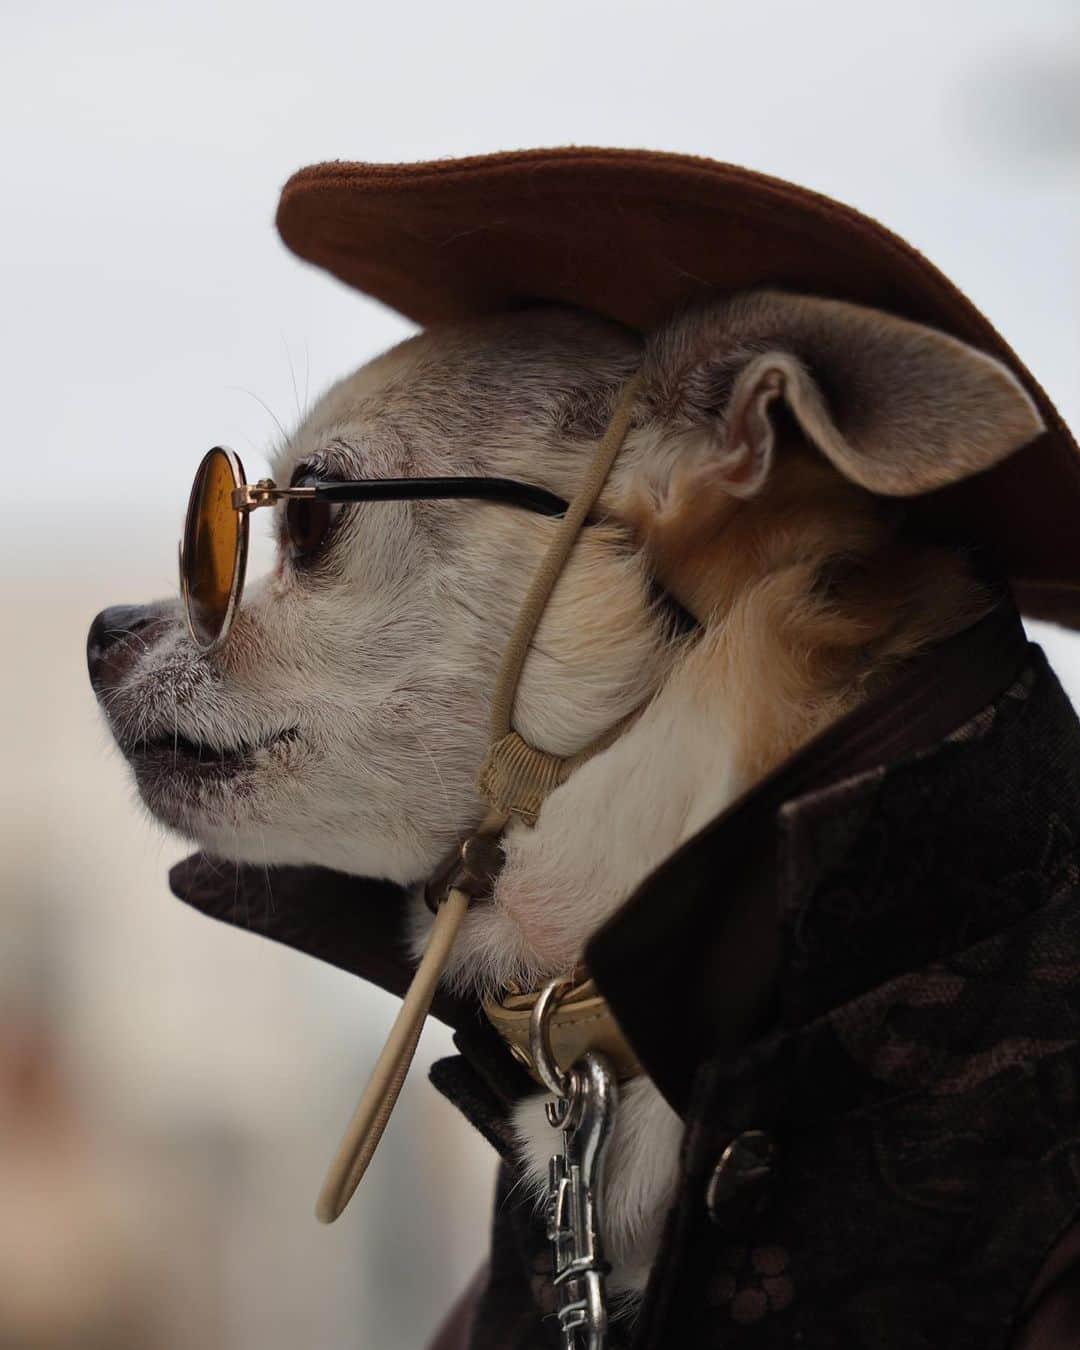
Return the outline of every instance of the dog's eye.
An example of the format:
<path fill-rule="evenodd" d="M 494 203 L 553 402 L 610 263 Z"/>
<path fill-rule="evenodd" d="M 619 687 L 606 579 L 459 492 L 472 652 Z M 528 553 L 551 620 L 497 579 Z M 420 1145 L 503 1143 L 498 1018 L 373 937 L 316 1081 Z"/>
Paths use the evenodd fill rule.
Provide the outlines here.
<path fill-rule="evenodd" d="M 285 515 L 285 527 L 290 547 L 297 557 L 310 557 L 322 546 L 332 521 L 332 506 L 327 502 L 295 499 L 288 502 Z"/>
<path fill-rule="evenodd" d="M 293 559 L 307 561 L 313 559 L 323 547 L 339 508 L 331 503 L 310 499 L 292 499 L 287 502 L 284 518 L 283 532 Z M 319 481 L 311 475 L 305 475 L 293 481 L 295 486 L 306 486 Z"/>

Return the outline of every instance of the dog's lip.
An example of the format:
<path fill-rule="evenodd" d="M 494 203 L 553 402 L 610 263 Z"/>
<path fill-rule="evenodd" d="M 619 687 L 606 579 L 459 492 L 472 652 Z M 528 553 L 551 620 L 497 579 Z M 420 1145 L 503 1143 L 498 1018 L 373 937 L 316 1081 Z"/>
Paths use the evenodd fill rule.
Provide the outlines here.
<path fill-rule="evenodd" d="M 136 768 L 144 767 L 196 774 L 201 777 L 223 776 L 251 766 L 256 754 L 299 739 L 299 729 L 288 727 L 254 741 L 239 741 L 229 746 L 214 745 L 196 741 L 178 732 L 149 737 L 124 748 L 126 755 Z"/>

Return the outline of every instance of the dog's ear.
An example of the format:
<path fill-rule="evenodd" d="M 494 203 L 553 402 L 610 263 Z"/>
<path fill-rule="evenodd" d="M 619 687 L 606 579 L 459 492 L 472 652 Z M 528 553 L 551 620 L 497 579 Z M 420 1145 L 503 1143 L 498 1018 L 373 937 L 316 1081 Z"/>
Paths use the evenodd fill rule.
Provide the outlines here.
<path fill-rule="evenodd" d="M 960 341 L 933 329 L 872 309 L 843 302 L 761 291 L 700 314 L 696 332 L 686 328 L 666 345 L 668 358 L 694 349 L 702 358 L 679 378 L 681 418 L 696 421 L 695 442 L 707 433 L 712 442 L 715 476 L 732 496 L 752 496 L 766 482 L 775 450 L 777 408 L 782 402 L 807 439 L 849 480 L 881 496 L 907 497 L 941 487 L 991 467 L 1043 431 L 1043 422 L 1030 397 L 1003 364 Z M 654 354 L 663 363 L 664 339 Z"/>

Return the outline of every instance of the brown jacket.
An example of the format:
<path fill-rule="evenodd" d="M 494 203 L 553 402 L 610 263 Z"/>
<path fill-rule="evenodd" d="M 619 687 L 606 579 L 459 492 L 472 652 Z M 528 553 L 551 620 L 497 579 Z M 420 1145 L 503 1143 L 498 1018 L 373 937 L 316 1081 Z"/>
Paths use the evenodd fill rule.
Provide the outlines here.
<path fill-rule="evenodd" d="M 1080 724 L 1039 649 L 1027 644 L 1011 602 L 1005 599 L 988 619 L 921 659 L 882 695 L 821 736 L 660 866 L 590 944 L 586 959 L 644 1066 L 686 1121 L 679 1196 L 637 1321 L 615 1325 L 612 1350 L 684 1346 L 766 1350 L 1064 1350 L 1080 1341 Z M 435 1065 L 431 1076 L 503 1156 L 490 1266 L 439 1344 L 479 1350 L 534 1350 L 557 1343 L 550 1321 L 546 1245 L 531 1204 L 513 1195 L 516 1163 L 507 1125 L 508 1107 L 530 1086 L 473 1004 L 442 997 L 435 1012 L 454 1027 L 461 1055 Z M 267 885 L 261 868 L 242 873 L 238 887 L 198 855 L 173 869 L 173 890 L 208 914 L 249 927 L 400 992 L 409 977 L 394 887 L 315 869 L 281 869 L 273 876 L 274 909 L 253 901 Z M 705 1191 L 721 1156 L 727 1158 L 719 1200 L 709 1212 Z M 765 1138 L 769 1163 L 749 1167 Z"/>

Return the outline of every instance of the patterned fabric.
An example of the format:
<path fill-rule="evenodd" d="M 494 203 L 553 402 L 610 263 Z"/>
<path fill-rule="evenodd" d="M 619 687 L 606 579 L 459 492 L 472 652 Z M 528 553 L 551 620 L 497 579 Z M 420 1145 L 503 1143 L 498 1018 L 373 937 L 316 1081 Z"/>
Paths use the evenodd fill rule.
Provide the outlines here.
<path fill-rule="evenodd" d="M 737 1056 L 701 1066 L 687 1123 L 681 1191 L 640 1314 L 616 1327 L 612 1350 L 1004 1350 L 1046 1253 L 1080 1213 L 1080 724 L 1038 648 L 1032 648 L 1030 666 L 1008 694 L 930 751 L 784 803 L 775 820 L 777 896 L 784 927 L 784 957 L 774 1029 Z M 522 1193 L 510 1148 L 495 1208 L 492 1275 L 477 1309 L 469 1350 L 537 1350 L 558 1344 L 547 1306 L 546 1245 L 534 1202 Z M 711 1222 L 703 1199 L 711 1171 L 730 1140 L 748 1129 L 769 1131 L 779 1153 L 769 1201 L 735 1231 Z"/>

